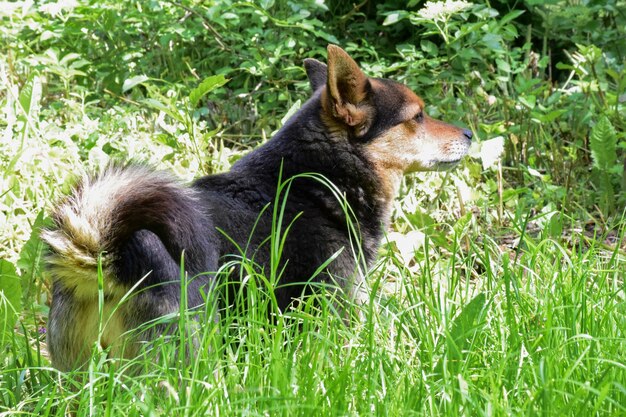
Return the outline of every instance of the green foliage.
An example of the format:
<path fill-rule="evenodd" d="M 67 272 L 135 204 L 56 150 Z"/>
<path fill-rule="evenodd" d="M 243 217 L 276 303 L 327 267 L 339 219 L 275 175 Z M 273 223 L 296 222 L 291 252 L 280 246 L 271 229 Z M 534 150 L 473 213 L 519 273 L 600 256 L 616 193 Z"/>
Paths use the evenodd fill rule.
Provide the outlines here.
<path fill-rule="evenodd" d="M 624 274 L 624 228 L 626 131 L 625 1 L 617 0 L 575 2 L 562 0 L 446 2 L 400 1 L 371 2 L 266 0 L 262 1 L 81 1 L 8 3 L 0 11 L 0 394 L 0 414 L 65 415 L 487 415 L 624 415 L 626 410 Z M 219 320 L 199 327 L 185 313 L 162 319 L 179 325 L 180 332 L 154 343 L 152 354 L 132 361 L 114 361 L 97 347 L 88 371 L 62 374 L 50 369 L 43 340 L 51 287 L 42 268 L 43 247 L 37 236 L 48 208 L 74 181 L 74 177 L 114 158 L 143 160 L 187 178 L 224 170 L 251 148 L 266 140 L 311 95 L 301 62 L 306 57 L 324 58 L 327 42 L 338 43 L 356 58 L 368 74 L 402 80 L 424 98 L 429 115 L 472 128 L 477 144 L 458 170 L 443 174 L 416 174 L 404 180 L 381 259 L 367 276 L 372 294 L 365 306 L 345 305 L 349 316 L 361 317 L 348 325 L 331 290 L 284 313 L 272 308 L 272 289 L 281 271 L 261 271 L 251 260 L 241 259 L 244 282 L 238 296 L 248 293 L 242 308 L 221 309 Z M 275 260 L 289 225 L 283 225 L 273 238 Z M 192 363 L 181 353 L 195 351 Z M 139 376 L 123 371 L 140 368 Z"/>
<path fill-rule="evenodd" d="M 593 165 L 597 174 L 597 180 L 598 198 L 601 211 L 605 216 L 611 215 L 614 209 L 614 201 L 615 195 L 612 183 L 613 172 L 615 172 L 615 168 L 620 169 L 619 164 L 616 168 L 616 143 L 617 139 L 615 131 L 610 121 L 606 116 L 602 116 L 598 121 L 592 130 L 589 141 Z"/>
<path fill-rule="evenodd" d="M 27 302 L 33 298 L 38 291 L 37 287 L 42 285 L 42 282 L 38 279 L 41 275 L 43 271 L 43 257 L 45 249 L 43 242 L 39 239 L 39 235 L 41 228 L 50 224 L 44 220 L 44 211 L 40 212 L 32 225 L 32 231 L 30 237 L 24 244 L 21 250 L 17 265 L 21 272 L 22 280 L 22 285 L 24 292 L 23 298 Z"/>
<path fill-rule="evenodd" d="M 472 343 L 475 343 L 478 333 L 484 326 L 486 295 L 482 293 L 474 297 L 464 308 L 451 324 L 451 328 L 446 336 L 446 355 L 442 356 L 435 369 L 440 374 L 445 366 L 452 375 L 458 373 L 461 369 L 465 354 L 465 352 L 471 351 Z"/>
<path fill-rule="evenodd" d="M 590 139 L 590 148 L 593 161 L 593 166 L 600 171 L 608 172 L 614 167 L 617 158 L 616 153 L 616 134 L 614 129 L 608 118 L 605 116 L 601 116 L 591 132 Z"/>
<path fill-rule="evenodd" d="M 197 107 L 202 97 L 219 87 L 224 85 L 227 81 L 223 75 L 216 75 L 207 78 L 194 89 L 190 92 L 189 96 L 190 106 L 193 108 Z"/>
<path fill-rule="evenodd" d="M 22 308 L 21 298 L 22 294 L 20 279 L 13 264 L 6 260 L 0 259 L 0 349 L 4 349 L 7 344 L 13 342 L 13 329 L 16 323 Z"/>
<path fill-rule="evenodd" d="M 172 149 L 172 153 L 165 154 L 162 160 L 170 160 L 175 157 L 175 152 L 182 150 L 186 147 L 196 151 L 195 157 L 201 158 L 198 149 L 208 149 L 214 152 L 220 152 L 219 146 L 213 142 L 214 135 L 220 130 L 220 126 L 210 130 L 206 130 L 206 124 L 200 124 L 201 113 L 196 111 L 199 101 L 210 92 L 226 84 L 228 80 L 222 75 L 214 75 L 207 78 L 191 91 L 187 97 L 179 97 L 178 93 L 170 92 L 164 95 L 160 92 L 158 88 L 150 84 L 144 84 L 149 98 L 140 99 L 139 102 L 145 106 L 160 112 L 171 119 L 171 125 L 163 121 L 164 132 L 157 136 L 157 140 Z M 221 167 L 219 160 L 214 162 L 209 159 L 205 172 L 212 172 Z M 205 165 L 202 160 L 197 160 L 199 166 Z"/>

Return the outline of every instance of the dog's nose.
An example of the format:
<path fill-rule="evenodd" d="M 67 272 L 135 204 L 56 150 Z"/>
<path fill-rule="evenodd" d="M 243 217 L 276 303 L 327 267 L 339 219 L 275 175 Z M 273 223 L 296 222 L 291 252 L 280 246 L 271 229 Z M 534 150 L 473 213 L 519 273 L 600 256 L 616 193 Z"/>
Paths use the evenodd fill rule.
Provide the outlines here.
<path fill-rule="evenodd" d="M 471 130 L 467 129 L 463 129 L 463 134 L 467 139 L 471 140 L 473 136 L 473 132 Z"/>

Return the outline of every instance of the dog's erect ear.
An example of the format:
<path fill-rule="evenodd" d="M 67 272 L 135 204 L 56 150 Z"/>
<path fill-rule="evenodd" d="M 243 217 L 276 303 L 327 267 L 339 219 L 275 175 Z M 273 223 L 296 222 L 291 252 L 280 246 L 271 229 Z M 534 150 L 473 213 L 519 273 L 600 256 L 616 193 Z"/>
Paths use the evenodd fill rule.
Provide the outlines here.
<path fill-rule="evenodd" d="M 356 63 L 344 50 L 337 46 L 333 45 L 328 45 L 328 80 L 327 80 L 330 110 L 334 116 L 342 121 L 349 126 L 360 126 L 359 130 L 361 134 L 369 127 L 368 119 L 371 115 L 368 106 L 359 108 L 359 105 L 367 99 L 368 93 L 371 87 L 368 78 L 360 69 Z"/>
<path fill-rule="evenodd" d="M 304 60 L 304 66 L 308 76 L 312 90 L 315 91 L 319 88 L 325 85 L 327 80 L 327 73 L 328 73 L 326 64 L 323 63 L 315 59 L 308 58 Z"/>

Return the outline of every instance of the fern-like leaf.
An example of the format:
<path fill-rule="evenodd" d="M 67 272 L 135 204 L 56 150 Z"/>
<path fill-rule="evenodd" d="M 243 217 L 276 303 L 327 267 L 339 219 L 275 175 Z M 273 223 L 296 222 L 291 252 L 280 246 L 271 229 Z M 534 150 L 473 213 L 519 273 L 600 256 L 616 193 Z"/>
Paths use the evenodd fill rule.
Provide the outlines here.
<path fill-rule="evenodd" d="M 606 116 L 602 116 L 598 121 L 592 130 L 590 137 L 590 148 L 594 167 L 604 172 L 608 171 L 615 165 L 617 157 L 616 154 L 616 135 L 615 130 L 608 118 Z"/>
<path fill-rule="evenodd" d="M 606 116 L 602 116 L 598 121 L 592 130 L 590 137 L 590 146 L 594 167 L 597 171 L 597 188 L 598 192 L 597 199 L 600 210 L 606 216 L 610 215 L 614 210 L 614 202 L 615 196 L 611 178 L 611 169 L 615 164 L 617 159 L 616 150 L 616 133 L 610 121 Z"/>

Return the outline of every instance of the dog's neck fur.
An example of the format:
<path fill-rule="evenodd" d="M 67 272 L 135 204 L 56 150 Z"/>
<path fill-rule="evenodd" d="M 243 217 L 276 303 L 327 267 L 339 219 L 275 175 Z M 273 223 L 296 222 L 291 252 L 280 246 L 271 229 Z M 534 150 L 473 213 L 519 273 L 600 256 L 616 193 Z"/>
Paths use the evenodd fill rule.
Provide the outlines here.
<path fill-rule="evenodd" d="M 387 192 L 373 166 L 362 150 L 362 144 L 351 139 L 349 132 L 338 127 L 328 126 L 322 118 L 321 88 L 301 108 L 298 115 L 292 117 L 271 140 L 247 155 L 234 165 L 231 172 L 246 178 L 259 178 L 258 184 L 273 184 L 273 190 L 263 190 L 269 195 L 273 195 L 281 169 L 283 181 L 296 175 L 304 173 L 318 173 L 330 180 L 344 195 L 347 201 L 359 220 L 361 233 L 368 233 L 377 243 L 390 219 L 390 209 L 394 196 Z M 318 199 L 320 192 L 327 196 L 331 195 L 330 191 L 320 184 L 314 186 L 316 193 L 303 194 L 308 188 L 292 188 L 290 196 L 313 205 L 329 204 L 330 198 Z M 335 198 L 333 202 L 334 207 L 325 207 L 324 212 L 332 216 L 343 217 L 334 220 L 345 223 L 345 216 Z M 377 248 L 367 248 L 368 255 L 374 257 Z"/>

